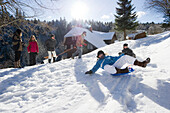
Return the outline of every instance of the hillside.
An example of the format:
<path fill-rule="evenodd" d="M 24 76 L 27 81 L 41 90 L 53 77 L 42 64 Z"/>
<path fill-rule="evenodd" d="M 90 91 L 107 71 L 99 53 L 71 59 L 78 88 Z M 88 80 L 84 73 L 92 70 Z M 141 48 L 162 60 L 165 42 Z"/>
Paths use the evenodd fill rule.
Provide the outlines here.
<path fill-rule="evenodd" d="M 10 113 L 14 112 L 19 113 L 123 113 L 127 112 L 144 113 L 170 113 L 170 69 L 169 71 L 170 63 L 170 58 L 169 60 L 170 52 L 170 31 L 168 31 L 163 33 L 155 35 L 151 35 L 143 39 L 137 40 L 129 40 L 115 43 L 104 47 L 94 51 L 88 54 L 84 55 L 82 59 L 68 59 L 58 62 L 51 64 L 45 64 L 22 68 L 20 69 L 9 68 L 0 70 L 0 112 L 5 113 Z M 124 43 L 128 43 L 130 48 L 133 50 L 139 60 L 147 59 L 146 58 L 151 57 L 151 63 L 145 68 L 134 66 L 135 71 L 129 75 L 124 76 L 114 77 L 109 74 L 101 69 L 91 76 L 83 74 L 88 70 L 92 68 L 95 63 L 97 59 L 95 54 L 100 50 L 104 50 L 108 54 L 116 57 L 121 50 Z"/>

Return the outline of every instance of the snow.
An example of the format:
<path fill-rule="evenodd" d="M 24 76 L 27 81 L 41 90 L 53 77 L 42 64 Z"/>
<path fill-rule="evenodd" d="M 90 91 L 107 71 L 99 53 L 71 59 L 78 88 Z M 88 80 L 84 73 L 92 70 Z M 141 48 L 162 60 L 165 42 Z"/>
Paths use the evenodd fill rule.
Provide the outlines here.
<path fill-rule="evenodd" d="M 5 113 L 14 113 L 12 112 L 21 113 L 128 113 L 170 113 L 170 61 L 169 57 L 170 55 L 170 31 L 168 31 L 163 33 L 155 35 L 149 36 L 145 38 L 137 40 L 129 40 L 115 43 L 104 47 L 85 55 L 83 55 L 82 59 L 68 59 L 58 62 L 50 64 L 44 64 L 26 67 L 25 68 L 17 69 L 12 68 L 0 70 L 0 112 Z M 150 56 L 152 62 L 145 68 L 135 66 L 133 67 L 136 71 L 128 75 L 124 76 L 114 77 L 109 74 L 101 69 L 91 76 L 83 74 L 88 70 L 92 68 L 96 61 L 96 54 L 99 50 L 103 50 L 110 55 L 117 56 L 121 50 L 124 43 L 128 43 L 130 48 L 133 50 L 139 60 L 143 60 Z"/>
<path fill-rule="evenodd" d="M 87 29 L 79 27 L 75 27 L 71 29 L 64 37 L 64 38 L 76 36 L 80 36 L 84 31 L 86 31 L 86 35 L 84 39 L 91 43 L 93 45 L 97 48 L 100 48 L 106 46 L 106 45 L 102 38 L 99 38 L 101 37 L 97 34 L 92 32 Z"/>
<path fill-rule="evenodd" d="M 109 32 L 105 33 L 105 32 L 94 31 L 92 32 L 99 36 L 102 40 L 112 40 L 113 36 L 114 36 L 115 32 Z"/>

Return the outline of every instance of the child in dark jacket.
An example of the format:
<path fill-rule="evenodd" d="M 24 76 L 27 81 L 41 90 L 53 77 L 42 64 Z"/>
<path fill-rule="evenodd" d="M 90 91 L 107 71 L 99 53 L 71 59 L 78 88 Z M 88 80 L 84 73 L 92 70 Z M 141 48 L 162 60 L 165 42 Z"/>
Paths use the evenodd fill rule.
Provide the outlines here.
<path fill-rule="evenodd" d="M 57 42 L 55 38 L 55 36 L 56 35 L 52 34 L 50 39 L 47 39 L 45 43 L 48 53 L 48 62 L 51 63 L 51 59 L 53 58 L 53 62 L 55 62 L 56 56 L 56 52 L 55 51 Z"/>
<path fill-rule="evenodd" d="M 36 39 L 34 35 L 33 34 L 30 38 L 28 47 L 27 48 L 29 54 L 29 58 L 30 66 L 37 64 L 36 63 L 36 56 L 39 52 L 38 44 Z"/>
<path fill-rule="evenodd" d="M 123 46 L 123 48 L 122 52 L 119 52 L 119 55 L 123 54 L 131 56 L 135 58 L 136 58 L 136 56 L 133 51 L 129 48 L 127 43 L 126 42 Z"/>
<path fill-rule="evenodd" d="M 128 67 L 124 68 L 126 69 L 121 69 L 126 63 L 132 65 L 132 64 L 135 65 L 143 67 L 146 67 L 149 62 L 150 62 L 150 58 L 147 58 L 145 61 L 141 62 L 139 61 L 135 58 L 128 55 L 121 54 L 123 55 L 112 57 L 114 56 L 105 56 L 105 53 L 103 51 L 99 51 L 97 55 L 98 59 L 99 58 L 95 65 L 94 66 L 91 70 L 86 72 L 85 74 L 92 74 L 96 72 L 100 67 L 111 74 L 125 73 L 129 72 Z"/>

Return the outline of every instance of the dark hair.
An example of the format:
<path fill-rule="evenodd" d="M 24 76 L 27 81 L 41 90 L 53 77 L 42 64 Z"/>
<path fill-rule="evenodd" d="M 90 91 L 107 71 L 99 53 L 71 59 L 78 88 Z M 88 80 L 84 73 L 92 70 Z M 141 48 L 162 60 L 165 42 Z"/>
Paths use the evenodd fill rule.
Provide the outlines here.
<path fill-rule="evenodd" d="M 17 29 L 14 34 L 19 35 L 23 32 L 19 29 Z"/>
<path fill-rule="evenodd" d="M 98 59 L 100 54 L 106 55 L 105 54 L 101 49 L 100 51 L 98 51 L 97 55 Z"/>
<path fill-rule="evenodd" d="M 122 46 L 128 46 L 128 44 L 126 43 Z"/>
<path fill-rule="evenodd" d="M 51 37 L 55 37 L 55 35 L 53 34 L 51 34 Z"/>

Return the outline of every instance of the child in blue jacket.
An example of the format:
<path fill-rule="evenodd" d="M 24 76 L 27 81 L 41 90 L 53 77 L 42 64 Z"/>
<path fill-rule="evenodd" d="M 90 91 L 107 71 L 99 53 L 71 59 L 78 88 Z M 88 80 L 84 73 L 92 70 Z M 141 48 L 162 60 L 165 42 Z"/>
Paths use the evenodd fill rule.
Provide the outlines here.
<path fill-rule="evenodd" d="M 126 69 L 121 69 L 123 65 L 124 66 L 126 64 L 132 65 L 131 64 L 143 67 L 146 67 L 149 62 L 150 62 L 150 58 L 147 58 L 145 61 L 141 62 L 139 61 L 135 58 L 131 56 L 122 54 L 122 55 L 114 57 L 112 56 L 105 56 L 105 53 L 101 50 L 97 53 L 97 57 L 99 58 L 97 62 L 93 68 L 89 71 L 88 71 L 84 74 L 92 74 L 96 72 L 100 67 L 111 74 L 125 73 L 129 72 L 128 67 L 124 68 Z"/>

